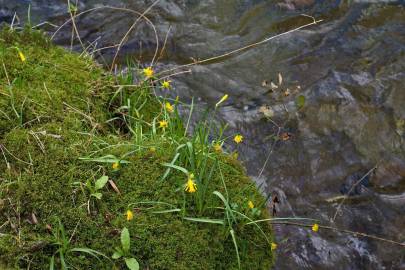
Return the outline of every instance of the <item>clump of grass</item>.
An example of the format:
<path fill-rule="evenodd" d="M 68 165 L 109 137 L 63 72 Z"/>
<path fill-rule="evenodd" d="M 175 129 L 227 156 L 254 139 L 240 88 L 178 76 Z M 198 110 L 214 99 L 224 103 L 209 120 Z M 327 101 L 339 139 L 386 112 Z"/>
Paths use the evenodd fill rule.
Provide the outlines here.
<path fill-rule="evenodd" d="M 217 145 L 232 138 L 223 138 L 223 129 L 216 130 L 211 121 L 213 116 L 209 115 L 191 132 L 178 114 L 178 106 L 187 106 L 178 101 L 154 95 L 157 86 L 169 92 L 170 85 L 159 83 L 157 78 L 140 70 L 136 74 L 139 84 L 132 87 L 135 75 L 127 75 L 114 78 L 105 72 L 89 58 L 70 53 L 51 44 L 42 34 L 28 30 L 17 32 L 4 28 L 0 34 L 0 53 L 3 59 L 0 77 L 0 264 L 16 269 L 72 268 L 83 269 L 122 269 L 129 264 L 124 260 L 110 260 L 116 249 L 122 242 L 122 231 L 127 228 L 131 244 L 122 253 L 134 266 L 132 258 L 136 259 L 142 269 L 269 269 L 273 263 L 271 226 L 266 222 L 245 226 L 255 220 L 268 218 L 265 211 L 259 211 L 264 207 L 265 201 L 238 162 Z M 189 179 L 195 184 L 195 190 L 184 188 Z M 255 212 L 248 202 L 255 202 Z M 25 56 L 23 61 L 19 55 L 19 51 Z"/>

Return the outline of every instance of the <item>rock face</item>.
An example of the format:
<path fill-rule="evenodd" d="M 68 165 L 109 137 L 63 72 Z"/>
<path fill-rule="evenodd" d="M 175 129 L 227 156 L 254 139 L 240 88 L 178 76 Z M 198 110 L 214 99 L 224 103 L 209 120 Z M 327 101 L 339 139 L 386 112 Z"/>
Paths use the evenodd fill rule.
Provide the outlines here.
<path fill-rule="evenodd" d="M 344 195 L 350 195 L 341 208 L 333 225 L 404 242 L 405 212 L 403 206 L 405 190 L 405 160 L 404 135 L 405 119 L 404 62 L 405 48 L 404 7 L 398 0 L 380 4 L 362 1 L 167 1 L 162 0 L 150 13 L 162 44 L 170 26 L 166 51 L 161 65 L 162 69 L 213 56 L 218 55 L 301 25 L 312 20 L 299 15 L 303 13 L 325 19 L 322 24 L 287 35 L 254 49 L 206 65 L 194 66 L 192 75 L 175 78 L 176 94 L 185 99 L 195 96 L 213 105 L 225 92 L 230 95 L 227 106 L 218 113 L 231 127 L 230 134 L 243 133 L 246 142 L 237 148 L 250 174 L 258 177 L 271 149 L 271 155 L 264 170 L 257 179 L 265 193 L 279 195 L 280 202 L 277 207 L 278 216 L 300 216 L 319 219 L 326 223 L 331 222 L 340 201 L 332 199 Z M 276 230 L 281 240 L 289 239 L 279 244 L 278 269 L 399 269 L 404 266 L 403 255 L 396 246 L 344 234 L 323 232 L 311 235 L 306 229 L 277 225 Z M 98 46 L 111 45 L 122 37 L 134 19 L 126 14 L 110 11 L 100 11 L 78 19 L 84 39 L 92 42 L 98 38 Z M 156 43 L 150 26 L 142 21 L 121 51 L 145 62 L 151 59 Z M 105 4 L 120 5 L 144 11 L 144 1 L 106 1 Z M 264 80 L 277 82 L 277 73 L 283 74 L 283 85 L 271 93 L 261 84 Z M 62 12 L 65 7 L 55 3 L 62 10 L 56 15 L 50 12 L 43 19 L 60 22 L 68 16 Z M 265 120 L 259 111 L 262 104 L 270 107 L 274 113 L 273 122 Z M 70 43 L 70 27 L 56 37 L 59 42 L 66 44 Z M 279 131 L 275 123 L 281 127 L 280 132 L 290 134 L 288 139 L 274 143 L 273 136 Z M 375 170 L 350 193 L 351 185 L 376 165 Z M 298 95 L 305 95 L 305 106 L 298 111 L 294 102 Z M 84 8 L 94 7 L 95 1 L 86 1 Z M 114 51 L 105 50 L 104 55 L 107 59 Z M 7 6 L 11 5 L 8 0 L 2 7 L 7 12 Z M 285 97 L 286 87 L 292 92 Z"/>
<path fill-rule="evenodd" d="M 281 2 L 277 4 L 279 7 L 284 8 L 290 10 L 294 10 L 308 7 L 314 4 L 315 0 L 286 0 L 283 2 Z"/>

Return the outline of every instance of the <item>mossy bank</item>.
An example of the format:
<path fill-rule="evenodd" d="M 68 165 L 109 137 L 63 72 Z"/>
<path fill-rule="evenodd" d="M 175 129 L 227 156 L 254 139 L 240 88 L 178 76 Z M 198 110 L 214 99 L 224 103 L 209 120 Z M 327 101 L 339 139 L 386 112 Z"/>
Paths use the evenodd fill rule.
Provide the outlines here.
<path fill-rule="evenodd" d="M 0 35 L 0 267 L 8 269 L 65 269 L 126 269 L 125 260 L 113 259 L 112 255 L 121 245 L 120 232 L 127 227 L 130 234 L 130 255 L 138 261 L 141 269 L 270 269 L 273 263 L 271 226 L 265 222 L 247 224 L 253 220 L 266 219 L 265 201 L 237 161 L 211 140 L 202 132 L 215 129 L 202 124 L 195 132 L 200 134 L 190 134 L 177 112 L 180 101 L 170 101 L 154 95 L 153 87 L 160 87 L 156 78 L 142 78 L 137 86 L 123 88 L 118 85 L 133 81 L 132 75 L 114 77 L 106 72 L 86 54 L 74 54 L 54 45 L 40 33 L 29 30 L 15 31 L 5 28 Z M 97 180 L 104 176 L 110 180 L 95 190 Z M 183 188 L 189 179 L 196 189 L 188 192 Z M 219 137 L 215 143 L 223 144 L 226 139 Z"/>

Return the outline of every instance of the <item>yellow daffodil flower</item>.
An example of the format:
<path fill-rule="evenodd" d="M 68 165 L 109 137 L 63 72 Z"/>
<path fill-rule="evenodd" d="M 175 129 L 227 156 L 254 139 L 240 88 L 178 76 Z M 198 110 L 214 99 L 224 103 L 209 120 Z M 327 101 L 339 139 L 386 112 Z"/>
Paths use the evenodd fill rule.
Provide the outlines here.
<path fill-rule="evenodd" d="M 248 207 L 251 209 L 255 208 L 254 207 L 254 203 L 253 202 L 249 200 L 248 203 Z"/>
<path fill-rule="evenodd" d="M 229 94 L 225 94 L 216 104 L 215 107 L 217 107 L 222 103 L 227 100 L 229 96 L 227 95 Z"/>
<path fill-rule="evenodd" d="M 112 165 L 112 169 L 117 170 L 119 167 L 119 163 L 118 162 L 114 162 Z"/>
<path fill-rule="evenodd" d="M 127 221 L 131 221 L 133 218 L 133 212 L 131 210 L 127 210 L 126 215 L 126 217 Z"/>
<path fill-rule="evenodd" d="M 143 73 L 148 79 L 152 77 L 153 77 L 154 73 L 154 69 L 153 71 L 152 67 L 148 67 L 143 69 Z"/>
<path fill-rule="evenodd" d="M 190 174 L 188 178 L 188 180 L 186 184 L 185 185 L 184 190 L 187 192 L 192 193 L 196 192 L 197 188 L 197 186 L 193 179 L 194 179 L 194 175 L 192 174 Z"/>
<path fill-rule="evenodd" d="M 234 139 L 235 143 L 239 144 L 239 143 L 243 142 L 243 136 L 239 134 L 237 135 L 235 135 Z"/>
<path fill-rule="evenodd" d="M 319 225 L 315 223 L 314 225 L 313 223 L 312 230 L 312 231 L 317 232 L 319 229 Z"/>
<path fill-rule="evenodd" d="M 24 54 L 18 49 L 18 54 L 21 61 L 24 62 L 26 61 L 26 58 Z"/>
<path fill-rule="evenodd" d="M 277 244 L 273 242 L 271 244 L 271 250 L 273 251 L 277 249 Z"/>
<path fill-rule="evenodd" d="M 161 83 L 161 87 L 164 89 L 169 89 L 167 90 L 171 89 L 171 80 L 165 80 Z"/>
<path fill-rule="evenodd" d="M 168 102 L 165 103 L 165 108 L 167 112 L 172 113 L 174 110 L 174 106 L 172 105 Z"/>
<path fill-rule="evenodd" d="M 168 122 L 164 120 L 160 121 L 159 122 L 159 127 L 162 128 L 167 128 L 168 126 Z"/>

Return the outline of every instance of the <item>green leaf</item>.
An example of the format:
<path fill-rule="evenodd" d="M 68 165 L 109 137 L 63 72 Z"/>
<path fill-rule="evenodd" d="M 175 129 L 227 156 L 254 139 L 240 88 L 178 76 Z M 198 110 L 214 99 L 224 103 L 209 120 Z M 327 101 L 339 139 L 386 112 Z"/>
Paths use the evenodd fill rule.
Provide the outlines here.
<path fill-rule="evenodd" d="M 184 217 L 185 221 L 186 220 L 197 222 L 206 223 L 217 224 L 224 225 L 225 224 L 223 220 L 217 219 L 200 218 L 194 218 L 188 217 Z"/>
<path fill-rule="evenodd" d="M 91 196 L 92 196 L 100 200 L 101 200 L 102 196 L 102 194 L 97 192 L 98 193 L 92 193 Z"/>
<path fill-rule="evenodd" d="M 54 256 L 52 256 L 50 260 L 49 270 L 54 270 Z"/>
<path fill-rule="evenodd" d="M 71 13 L 76 13 L 78 10 L 77 6 L 73 5 L 75 4 L 70 3 L 69 5 L 68 12 Z"/>
<path fill-rule="evenodd" d="M 122 257 L 122 254 L 119 252 L 117 251 L 113 253 L 112 258 L 113 259 L 118 259 Z"/>
<path fill-rule="evenodd" d="M 169 174 L 171 170 L 170 166 L 169 168 L 167 168 L 164 174 L 161 179 L 162 180 L 166 179 Z M 172 160 L 170 164 L 173 165 L 174 165 L 174 164 L 177 160 L 180 155 L 179 153 L 176 153 L 175 157 Z"/>
<path fill-rule="evenodd" d="M 92 190 L 92 187 L 90 179 L 88 181 L 87 179 L 85 186 L 90 190 Z"/>
<path fill-rule="evenodd" d="M 188 175 L 189 174 L 188 170 L 182 167 L 169 163 L 162 163 L 163 166 L 175 169 L 180 171 Z"/>
<path fill-rule="evenodd" d="M 235 222 L 236 222 L 236 220 L 232 212 L 232 208 L 230 206 L 228 202 L 222 194 L 218 191 L 214 191 L 213 194 L 217 196 L 221 199 L 225 206 L 227 219 L 228 219 L 228 225 L 230 226 L 232 225 L 232 221 Z"/>
<path fill-rule="evenodd" d="M 77 252 L 84 253 L 90 255 L 99 260 L 100 260 L 98 256 L 101 256 L 109 260 L 110 260 L 106 255 L 101 252 L 98 251 L 93 249 L 87 248 L 83 248 L 79 247 L 77 248 L 73 248 L 68 251 L 71 252 Z"/>
<path fill-rule="evenodd" d="M 121 164 L 128 164 L 131 162 L 124 160 L 122 160 L 113 155 L 107 155 L 105 156 L 96 158 L 86 157 L 82 157 L 78 159 L 81 160 L 89 162 L 110 163 L 113 163 L 118 162 Z"/>
<path fill-rule="evenodd" d="M 305 96 L 301 95 L 297 97 L 295 101 L 297 108 L 300 109 L 304 107 L 306 100 Z"/>
<path fill-rule="evenodd" d="M 121 244 L 124 252 L 127 253 L 129 252 L 130 248 L 130 235 L 128 229 L 126 227 L 122 230 L 121 235 Z"/>
<path fill-rule="evenodd" d="M 60 257 L 60 261 L 62 268 L 62 270 L 67 270 L 68 268 L 65 261 L 64 256 L 65 255 L 61 252 L 59 252 L 60 256 L 58 257 Z"/>
<path fill-rule="evenodd" d="M 140 268 L 138 261 L 134 258 L 125 258 L 125 262 L 127 266 L 130 270 L 139 270 Z"/>
<path fill-rule="evenodd" d="M 241 269 L 241 265 L 239 253 L 238 247 L 236 239 L 235 233 L 233 229 L 231 229 L 230 231 L 230 235 L 231 234 L 235 249 L 237 257 L 239 269 Z"/>
<path fill-rule="evenodd" d="M 97 190 L 101 189 L 105 186 L 108 181 L 108 176 L 105 176 L 105 175 L 101 177 L 96 181 L 95 185 L 95 189 Z"/>
<path fill-rule="evenodd" d="M 152 211 L 152 213 L 157 214 L 170 213 L 177 212 L 181 212 L 181 209 L 177 208 L 175 209 L 162 210 Z"/>

